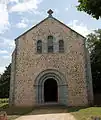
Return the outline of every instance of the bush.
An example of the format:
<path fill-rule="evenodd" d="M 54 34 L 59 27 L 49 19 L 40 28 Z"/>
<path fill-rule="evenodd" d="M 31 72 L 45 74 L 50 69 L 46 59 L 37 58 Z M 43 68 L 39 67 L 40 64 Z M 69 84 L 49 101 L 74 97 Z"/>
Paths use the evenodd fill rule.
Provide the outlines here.
<path fill-rule="evenodd" d="M 9 99 L 7 98 L 3 98 L 5 99 L 0 99 L 0 104 L 4 103 L 8 103 L 9 101 Z"/>

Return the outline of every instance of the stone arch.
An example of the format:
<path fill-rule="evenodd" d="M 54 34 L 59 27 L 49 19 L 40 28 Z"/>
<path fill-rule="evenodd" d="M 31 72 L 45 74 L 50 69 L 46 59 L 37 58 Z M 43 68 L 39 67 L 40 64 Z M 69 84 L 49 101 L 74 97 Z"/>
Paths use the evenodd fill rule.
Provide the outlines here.
<path fill-rule="evenodd" d="M 40 73 L 39 74 L 36 78 L 34 82 L 35 92 L 35 97 L 36 95 L 35 99 L 37 104 L 44 104 L 44 93 L 43 95 L 44 91 L 44 82 L 48 79 L 52 78 L 52 79 L 56 80 L 58 87 L 58 103 L 61 104 L 66 104 L 67 106 L 68 91 L 67 89 L 68 87 L 65 77 L 62 73 L 56 70 L 50 69 L 43 71 Z"/>

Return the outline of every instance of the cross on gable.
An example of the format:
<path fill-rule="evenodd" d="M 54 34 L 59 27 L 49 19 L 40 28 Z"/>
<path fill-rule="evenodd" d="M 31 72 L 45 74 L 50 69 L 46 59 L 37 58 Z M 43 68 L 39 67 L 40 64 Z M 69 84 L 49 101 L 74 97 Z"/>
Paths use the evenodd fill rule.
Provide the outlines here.
<path fill-rule="evenodd" d="M 51 9 L 46 12 L 50 15 L 48 16 L 52 16 L 53 12 Z"/>

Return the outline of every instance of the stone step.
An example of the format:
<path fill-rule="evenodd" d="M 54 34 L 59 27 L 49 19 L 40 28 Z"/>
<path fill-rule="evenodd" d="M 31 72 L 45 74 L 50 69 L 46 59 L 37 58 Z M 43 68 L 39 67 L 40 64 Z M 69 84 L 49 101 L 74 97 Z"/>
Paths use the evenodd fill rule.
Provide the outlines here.
<path fill-rule="evenodd" d="M 39 104 L 34 107 L 36 108 L 40 108 L 38 107 L 43 108 L 47 107 L 54 108 L 66 108 L 66 106 L 62 104 L 56 103 L 42 103 L 44 104 Z"/>

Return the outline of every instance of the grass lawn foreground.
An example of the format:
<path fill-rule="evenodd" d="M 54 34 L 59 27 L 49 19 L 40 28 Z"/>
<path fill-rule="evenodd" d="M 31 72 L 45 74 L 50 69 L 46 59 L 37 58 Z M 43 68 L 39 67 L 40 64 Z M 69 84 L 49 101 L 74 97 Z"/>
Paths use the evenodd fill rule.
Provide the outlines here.
<path fill-rule="evenodd" d="M 24 108 L 20 107 L 22 108 L 16 107 L 9 107 L 8 100 L 9 99 L 4 100 L 6 99 L 0 99 L 0 111 L 6 111 L 8 118 L 8 120 L 14 120 L 16 118 L 21 117 L 19 116 L 27 114 L 31 112 L 33 108 L 29 107 L 28 109 L 28 107 L 26 108 L 22 107 Z"/>
<path fill-rule="evenodd" d="M 94 116 L 92 117 L 98 116 L 96 117 L 101 117 L 101 107 L 90 107 L 86 108 L 82 107 L 68 107 L 70 108 L 65 108 L 65 112 L 67 113 L 71 113 L 76 119 L 77 120 L 92 120 L 91 117 Z M 35 109 L 32 108 L 27 108 L 29 107 L 25 108 L 16 108 L 18 107 L 14 108 L 16 107 L 10 107 L 9 109 L 8 100 L 9 99 L 0 99 L 0 111 L 6 111 L 8 116 L 8 120 L 14 120 L 16 118 L 21 116 L 22 115 L 28 114 L 29 113 Z"/>
<path fill-rule="evenodd" d="M 70 108 L 69 111 L 77 120 L 92 120 L 91 117 L 101 117 L 101 107 L 93 107 L 83 108 L 79 107 L 81 108 Z"/>

